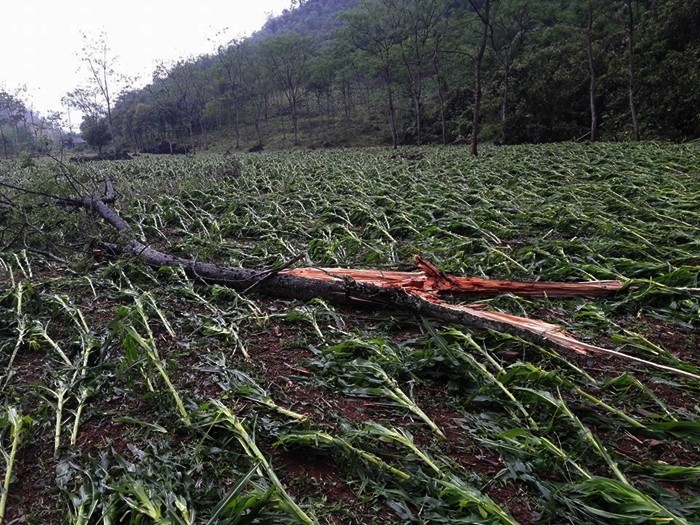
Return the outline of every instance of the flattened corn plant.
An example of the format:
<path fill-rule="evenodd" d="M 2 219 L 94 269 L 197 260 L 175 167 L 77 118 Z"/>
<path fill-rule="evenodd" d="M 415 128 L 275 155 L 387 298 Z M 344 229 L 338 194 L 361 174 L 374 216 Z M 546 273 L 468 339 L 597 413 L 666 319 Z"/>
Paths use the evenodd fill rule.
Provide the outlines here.
<path fill-rule="evenodd" d="M 399 312 L 349 308 L 320 301 L 281 301 L 202 284 L 174 268 L 150 269 L 131 259 L 103 259 L 93 240 L 122 241 L 87 213 L 54 209 L 39 195 L 22 195 L 3 188 L 0 235 L 0 522 L 99 524 L 388 523 L 649 523 L 700 524 L 700 384 L 692 378 L 614 358 L 560 353 L 507 334 L 440 325 Z M 417 252 L 450 273 L 507 279 L 572 281 L 615 278 L 627 284 L 621 293 L 604 299 L 521 298 L 506 294 L 484 302 L 490 309 L 555 322 L 585 341 L 698 375 L 700 364 L 700 145 L 643 144 L 559 145 L 486 148 L 477 160 L 459 148 L 425 148 L 396 153 L 384 149 L 266 153 L 258 155 L 154 158 L 59 167 L 44 163 L 26 169 L 4 162 L 1 180 L 55 195 L 73 191 L 59 175 L 69 168 L 84 191 L 101 191 L 94 178 L 109 174 L 120 194 L 117 207 L 139 236 L 158 249 L 194 259 L 272 269 L 305 252 L 305 265 L 408 269 Z"/>

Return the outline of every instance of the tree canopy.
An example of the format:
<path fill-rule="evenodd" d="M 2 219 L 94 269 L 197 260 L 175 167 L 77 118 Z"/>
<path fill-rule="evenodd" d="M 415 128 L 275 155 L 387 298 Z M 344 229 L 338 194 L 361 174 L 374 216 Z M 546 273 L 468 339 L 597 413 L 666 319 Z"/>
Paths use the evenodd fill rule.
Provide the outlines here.
<path fill-rule="evenodd" d="M 111 108 L 113 135 L 123 146 L 144 149 L 164 141 L 187 143 L 193 148 L 206 145 L 211 132 L 234 138 L 236 148 L 271 142 L 285 146 L 326 142 L 337 144 L 387 143 L 403 144 L 471 142 L 477 138 L 505 144 L 581 140 L 666 139 L 680 141 L 700 138 L 700 0 L 616 0 L 612 1 L 502 0 L 459 2 L 444 0 L 306 0 L 272 19 L 255 35 L 220 47 L 216 53 L 158 68 L 149 86 L 124 92 Z"/>
<path fill-rule="evenodd" d="M 46 118 L 42 118 L 31 109 L 24 100 L 26 94 L 23 89 L 8 91 L 0 87 L 0 158 L 8 158 L 24 154 L 45 150 L 49 142 L 59 135 L 56 115 L 50 115 Z"/>

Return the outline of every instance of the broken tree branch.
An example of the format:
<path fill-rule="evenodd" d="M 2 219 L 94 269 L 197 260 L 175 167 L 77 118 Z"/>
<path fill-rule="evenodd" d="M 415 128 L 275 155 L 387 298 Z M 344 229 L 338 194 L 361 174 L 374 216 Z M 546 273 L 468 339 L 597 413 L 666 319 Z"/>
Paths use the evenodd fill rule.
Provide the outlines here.
<path fill-rule="evenodd" d="M 416 256 L 416 264 L 420 271 L 416 272 L 408 272 L 331 268 L 303 268 L 284 271 L 285 274 L 319 280 L 326 280 L 350 278 L 356 281 L 376 284 L 377 286 L 393 288 L 398 287 L 418 293 L 460 295 L 490 297 L 505 293 L 522 296 L 545 297 L 572 297 L 576 296 L 593 297 L 609 295 L 622 289 L 623 283 L 617 280 L 598 281 L 575 283 L 543 282 L 523 282 L 494 280 L 472 277 L 462 277 L 445 274 L 434 265 L 420 256 Z"/>
<path fill-rule="evenodd" d="M 61 203 L 91 210 L 124 235 L 126 242 L 121 251 L 135 256 L 151 267 L 173 266 L 180 267 L 189 275 L 205 282 L 225 285 L 243 292 L 255 290 L 267 295 L 305 300 L 319 297 L 333 301 L 370 303 L 408 310 L 418 315 L 434 318 L 441 321 L 502 332 L 517 336 L 537 344 L 584 354 L 599 353 L 616 356 L 697 380 L 700 376 L 682 370 L 659 364 L 579 341 L 558 326 L 541 321 L 486 310 L 475 305 L 454 305 L 441 300 L 441 296 L 450 295 L 493 296 L 504 293 L 528 296 L 572 297 L 577 296 L 593 297 L 611 294 L 622 289 L 624 285 L 619 281 L 598 281 L 582 283 L 530 282 L 503 281 L 448 275 L 420 256 L 416 256 L 417 271 L 409 272 L 331 268 L 288 268 L 302 256 L 298 256 L 280 268 L 263 271 L 186 259 L 153 249 L 137 239 L 130 225 L 109 205 L 117 197 L 111 181 L 105 180 L 105 195 L 97 199 L 85 196 L 79 199 L 56 199 Z"/>

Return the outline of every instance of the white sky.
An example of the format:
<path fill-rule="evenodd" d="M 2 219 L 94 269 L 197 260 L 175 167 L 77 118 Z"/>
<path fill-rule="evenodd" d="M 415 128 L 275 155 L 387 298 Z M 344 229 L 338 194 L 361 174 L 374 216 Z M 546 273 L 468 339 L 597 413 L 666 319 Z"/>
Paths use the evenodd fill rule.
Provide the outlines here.
<path fill-rule="evenodd" d="M 81 32 L 95 34 L 104 29 L 113 54 L 118 57 L 117 71 L 130 76 L 140 76 L 142 85 L 149 80 L 157 62 L 174 60 L 213 52 L 217 45 L 258 30 L 264 23 L 268 14 L 280 14 L 283 9 L 290 7 L 290 0 L 197 0 L 186 2 L 182 0 L 121 0 L 108 3 L 100 0 L 63 1 L 59 0 L 4 0 L 0 9 L 3 21 L 0 37 L 0 87 L 12 91 L 25 83 L 29 91 L 22 99 L 41 113 L 53 110 L 63 111 L 60 101 L 65 94 L 86 81 L 86 74 L 77 72 L 81 62 L 76 54 L 84 47 Z"/>

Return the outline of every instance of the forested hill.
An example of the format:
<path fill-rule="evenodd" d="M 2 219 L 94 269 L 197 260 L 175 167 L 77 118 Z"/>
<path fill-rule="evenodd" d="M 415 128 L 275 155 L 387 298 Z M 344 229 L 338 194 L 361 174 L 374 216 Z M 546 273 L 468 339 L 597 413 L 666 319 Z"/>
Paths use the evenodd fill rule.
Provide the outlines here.
<path fill-rule="evenodd" d="M 360 0 L 308 0 L 300 2 L 293 2 L 294 8 L 285 10 L 280 16 L 269 18 L 261 30 L 252 35 L 252 41 L 287 33 L 305 34 L 317 39 L 330 40 L 336 30 L 344 25 L 340 14 L 355 8 L 360 4 Z"/>
<path fill-rule="evenodd" d="M 169 142 L 197 150 L 216 144 L 242 150 L 260 144 L 267 148 L 295 146 L 444 143 L 465 143 L 475 138 L 504 144 L 577 140 L 663 139 L 681 141 L 700 138 L 700 0 L 471 0 L 305 0 L 269 22 L 249 39 L 236 40 L 211 55 L 160 68 L 147 87 L 124 94 L 112 109 L 110 123 L 105 108 L 90 106 L 82 129 L 109 127 L 119 145 L 144 151 Z"/>

